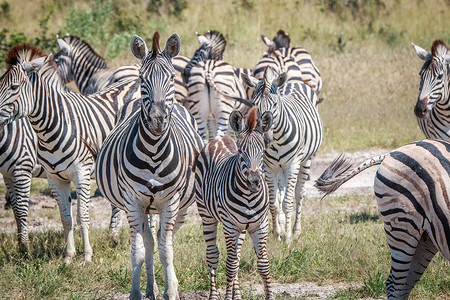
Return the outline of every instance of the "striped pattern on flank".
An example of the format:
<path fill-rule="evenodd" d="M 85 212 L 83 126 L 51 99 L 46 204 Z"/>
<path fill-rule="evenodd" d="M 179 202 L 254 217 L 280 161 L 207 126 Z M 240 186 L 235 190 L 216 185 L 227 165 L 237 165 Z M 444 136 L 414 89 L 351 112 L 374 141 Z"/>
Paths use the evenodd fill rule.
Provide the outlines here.
<path fill-rule="evenodd" d="M 385 155 L 372 158 L 354 167 L 348 159 L 340 157 L 332 163 L 316 182 L 316 186 L 326 195 L 334 191 L 341 185 L 365 169 L 376 164 L 381 164 L 375 176 L 374 188 L 379 210 L 383 220 L 386 238 L 391 252 L 391 267 L 390 274 L 386 282 L 386 290 L 388 299 L 408 299 L 409 294 L 424 272 L 429 263 L 438 251 L 450 261 L 450 143 L 440 140 L 424 140 L 403 146 Z"/>

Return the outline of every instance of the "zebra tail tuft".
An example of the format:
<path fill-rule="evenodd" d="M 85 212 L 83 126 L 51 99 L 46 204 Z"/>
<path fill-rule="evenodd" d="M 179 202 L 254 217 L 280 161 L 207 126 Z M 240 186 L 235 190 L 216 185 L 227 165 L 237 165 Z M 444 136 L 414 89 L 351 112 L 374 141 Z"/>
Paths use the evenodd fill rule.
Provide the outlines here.
<path fill-rule="evenodd" d="M 353 164 L 351 159 L 342 154 L 334 160 L 331 164 L 322 174 L 316 181 L 314 185 L 323 195 L 324 197 L 330 194 L 336 190 L 346 181 L 351 178 L 346 179 L 346 174 L 348 170 L 352 168 Z"/>

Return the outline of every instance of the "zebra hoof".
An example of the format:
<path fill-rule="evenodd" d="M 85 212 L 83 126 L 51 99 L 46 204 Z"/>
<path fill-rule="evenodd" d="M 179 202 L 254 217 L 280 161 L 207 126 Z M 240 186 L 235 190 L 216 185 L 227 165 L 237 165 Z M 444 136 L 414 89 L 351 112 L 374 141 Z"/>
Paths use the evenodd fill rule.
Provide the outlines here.
<path fill-rule="evenodd" d="M 84 264 L 91 264 L 92 262 L 92 254 L 85 254 L 84 257 Z"/>
<path fill-rule="evenodd" d="M 68 256 L 67 255 L 64 259 L 64 264 L 69 265 L 72 263 L 72 257 Z"/>

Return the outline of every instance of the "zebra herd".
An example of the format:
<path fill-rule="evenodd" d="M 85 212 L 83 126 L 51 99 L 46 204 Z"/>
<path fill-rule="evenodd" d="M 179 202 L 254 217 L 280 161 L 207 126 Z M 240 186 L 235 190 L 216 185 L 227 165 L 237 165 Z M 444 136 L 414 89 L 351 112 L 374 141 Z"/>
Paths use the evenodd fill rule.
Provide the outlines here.
<path fill-rule="evenodd" d="M 153 265 L 155 234 L 150 229 L 147 215 L 159 214 L 158 248 L 165 275 L 164 298 L 178 298 L 178 284 L 173 263 L 173 237 L 185 220 L 189 206 L 195 202 L 202 219 L 210 278 L 210 299 L 219 299 L 215 283 L 219 255 L 216 240 L 218 222 L 223 223 L 227 252 L 226 272 L 227 278 L 226 299 L 240 299 L 238 275 L 240 251 L 246 232 L 250 234 L 258 260 L 258 270 L 264 282 L 266 298 L 273 299 L 266 243 L 269 227 L 269 210 L 272 215 L 274 236 L 289 243 L 301 230 L 301 210 L 312 159 L 320 147 L 323 136 L 323 126 L 318 110 L 322 81 L 319 70 L 305 49 L 290 46 L 290 36 L 280 29 L 272 40 L 261 36 L 268 49 L 254 69 L 236 68 L 226 62 L 223 55 L 227 44 L 224 36 L 213 30 L 197 36 L 201 45 L 191 58 L 179 56 L 181 40 L 176 33 L 168 38 L 164 49 L 160 48 L 158 31 L 153 34 L 151 48 L 137 35 L 131 39 L 131 51 L 141 63 L 113 69 L 85 41 L 70 35 L 56 38 L 60 50 L 54 57 L 29 44 L 17 44 L 8 53 L 5 61 L 7 70 L 0 80 L 0 169 L 7 187 L 7 204 L 12 207 L 17 223 L 19 245 L 24 246 L 28 239 L 27 222 L 31 177 L 46 177 L 59 206 L 66 244 L 64 259 L 68 264 L 75 255 L 70 189 L 71 181 L 75 185 L 77 197 L 77 222 L 82 228 L 84 262 L 91 262 L 93 253 L 89 241 L 89 202 L 91 178 L 95 178 L 100 191 L 112 204 L 110 229 L 113 237 L 117 233 L 120 210 L 125 211 L 131 231 L 132 284 L 130 299 L 141 299 L 140 272 L 145 260 L 147 277 L 146 296 L 155 299 L 158 294 Z M 375 182 L 375 191 L 392 256 L 391 273 L 386 284 L 389 299 L 406 299 L 435 253 L 439 251 L 450 261 L 450 112 L 450 51 L 443 41 L 435 40 L 430 53 L 414 44 L 415 51 L 425 63 L 421 71 L 420 94 L 414 111 L 421 129 L 430 140 L 409 144 L 381 157 L 373 158 L 353 169 L 348 159 L 338 158 L 315 183 L 327 195 L 367 167 L 381 163 Z M 80 93 L 72 92 L 65 84 L 74 81 Z M 291 221 L 295 202 L 295 217 L 292 231 Z"/>

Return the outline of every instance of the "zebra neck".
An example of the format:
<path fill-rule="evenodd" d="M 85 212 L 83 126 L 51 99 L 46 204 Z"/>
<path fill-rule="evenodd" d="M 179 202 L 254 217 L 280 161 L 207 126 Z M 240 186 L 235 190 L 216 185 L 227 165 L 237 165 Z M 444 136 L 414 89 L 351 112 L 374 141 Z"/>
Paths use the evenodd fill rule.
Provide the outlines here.
<path fill-rule="evenodd" d="M 106 62 L 101 57 L 97 56 L 86 56 L 86 60 L 81 67 L 81 63 L 74 64 L 73 73 L 74 71 L 75 81 L 77 86 L 81 93 L 84 93 L 87 87 L 89 82 L 94 74 L 98 71 L 102 69 L 106 69 L 107 67 Z"/>

